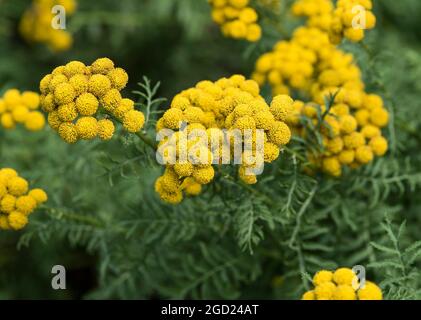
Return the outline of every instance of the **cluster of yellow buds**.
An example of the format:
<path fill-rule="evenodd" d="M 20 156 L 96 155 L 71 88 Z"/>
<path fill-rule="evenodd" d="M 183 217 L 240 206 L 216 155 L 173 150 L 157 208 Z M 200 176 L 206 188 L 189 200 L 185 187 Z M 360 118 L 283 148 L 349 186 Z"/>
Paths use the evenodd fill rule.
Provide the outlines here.
<path fill-rule="evenodd" d="M 21 177 L 19 177 L 16 171 L 10 168 L 4 168 L 0 170 L 0 230 L 7 230 L 11 229 L 15 230 L 19 230 L 25 227 L 28 222 L 28 216 L 41 204 L 47 201 L 48 198 L 46 193 L 41 189 L 35 189 L 29 190 L 28 181 Z"/>
<path fill-rule="evenodd" d="M 315 169 L 320 169 L 324 172 L 332 176 L 339 177 L 342 173 L 342 166 L 348 166 L 351 168 L 357 168 L 372 161 L 375 156 L 382 156 L 387 152 L 388 146 L 388 142 L 382 135 L 381 130 L 388 122 L 388 112 L 383 106 L 383 102 L 380 96 L 372 94 L 365 94 L 362 102 L 357 109 L 341 101 L 334 103 L 328 111 L 324 105 L 320 106 L 313 103 L 296 103 L 296 115 L 311 119 L 314 128 L 319 128 L 323 138 L 323 149 L 322 154 L 316 154 L 308 153 L 308 158 Z M 307 132 L 295 116 L 293 121 L 287 123 L 297 130 L 293 131 L 306 138 Z"/>
<path fill-rule="evenodd" d="M 329 31 L 331 27 L 333 19 L 334 4 L 333 4 L 332 0 L 297 0 L 292 4 L 291 10 L 294 16 L 302 16 L 308 18 L 307 23 L 308 27 L 314 27 L 320 29 L 324 31 Z"/>
<path fill-rule="evenodd" d="M 297 90 L 301 96 L 306 97 L 310 103 L 295 103 L 294 117 L 290 118 L 288 124 L 293 128 L 295 133 L 304 137 L 306 133 L 299 118 L 304 117 L 311 118 L 315 128 L 320 128 L 324 141 L 324 152 L 320 155 L 309 154 L 309 159 L 315 167 L 333 176 L 340 176 L 342 172 L 342 164 L 354 168 L 372 161 L 374 156 L 383 156 L 388 148 L 387 140 L 382 136 L 381 131 L 388 123 L 389 115 L 383 104 L 383 100 L 379 96 L 366 93 L 364 84 L 361 77 L 361 71 L 354 61 L 353 55 L 345 53 L 329 42 L 328 35 L 317 28 L 301 27 L 295 31 L 291 40 L 278 42 L 273 51 L 262 55 L 257 61 L 255 71 L 252 77 L 262 85 L 267 82 L 271 85 L 274 95 L 282 93 L 291 93 L 290 89 Z M 325 100 L 334 97 L 333 106 L 326 111 Z"/>
<path fill-rule="evenodd" d="M 2 98 L 0 98 L 0 126 L 6 129 L 11 129 L 15 128 L 17 124 L 23 124 L 27 130 L 34 131 L 39 131 L 45 126 L 45 119 L 43 114 L 37 110 L 40 104 L 40 98 L 38 94 L 34 92 L 27 91 L 20 93 L 20 91 L 16 89 L 10 89 L 5 92 Z"/>
<path fill-rule="evenodd" d="M 258 15 L 255 9 L 249 6 L 249 0 L 208 0 L 212 8 L 212 17 L 215 22 L 221 26 L 222 33 L 227 37 L 230 37 L 236 39 L 245 39 L 251 42 L 256 42 L 261 38 L 262 32 L 261 28 L 258 23 Z"/>
<path fill-rule="evenodd" d="M 77 5 L 76 0 L 33 0 L 31 7 L 25 11 L 21 19 L 19 28 L 22 36 L 30 43 L 41 43 L 45 44 L 53 51 L 66 51 L 72 46 L 73 40 L 72 35 L 63 29 L 53 28 L 52 22 L 55 18 L 53 14 L 53 8 L 56 6 L 62 6 L 66 18 L 74 13 Z"/>
<path fill-rule="evenodd" d="M 352 269 L 346 268 L 340 268 L 333 272 L 325 270 L 318 271 L 313 278 L 313 284 L 315 287 L 313 290 L 305 292 L 302 297 L 302 300 L 382 300 L 383 298 L 381 289 L 374 283 L 369 281 L 361 281 L 357 276 Z"/>
<path fill-rule="evenodd" d="M 155 189 L 164 201 L 175 204 L 181 202 L 183 198 L 183 191 L 188 195 L 196 195 L 200 193 L 202 185 L 210 183 L 213 179 L 215 173 L 212 165 L 220 165 L 232 163 L 240 165 L 238 172 L 240 178 L 244 183 L 253 184 L 257 182 L 256 175 L 262 173 L 264 162 L 269 163 L 277 159 L 280 153 L 280 148 L 288 143 L 291 137 L 290 129 L 286 124 L 287 118 L 293 114 L 293 101 L 289 96 L 283 95 L 275 97 L 269 106 L 261 96 L 258 84 L 252 80 L 247 80 L 244 76 L 236 75 L 229 78 L 222 78 L 215 82 L 207 81 L 201 81 L 195 87 L 183 91 L 172 99 L 171 106 L 157 122 L 157 131 L 159 136 L 163 131 L 166 135 L 161 139 L 158 151 L 166 167 L 165 173 L 156 182 Z M 168 135 L 164 129 L 169 130 Z"/>
<path fill-rule="evenodd" d="M 359 42 L 365 37 L 365 30 L 373 29 L 376 24 L 376 18 L 372 11 L 372 4 L 371 0 L 338 0 L 333 15 L 331 27 L 329 33 L 332 43 L 338 44 L 344 37 L 353 42 Z"/>
<path fill-rule="evenodd" d="M 365 30 L 374 29 L 376 22 L 376 18 L 372 11 L 372 0 L 338 0 L 335 5 L 332 0 L 297 0 L 292 7 L 292 13 L 296 16 L 304 16 L 308 18 L 307 25 L 310 27 L 315 27 L 329 34 L 332 43 L 337 44 L 344 38 L 354 42 L 359 42 L 365 37 Z"/>
<path fill-rule="evenodd" d="M 314 76 L 316 66 L 321 57 L 327 57 L 332 46 L 329 41 L 327 34 L 316 28 L 301 27 L 294 31 L 291 41 L 280 41 L 275 45 L 273 50 L 260 56 L 256 63 L 255 71 L 251 77 L 261 85 L 267 82 L 271 85 L 274 96 L 275 94 L 290 94 L 290 88 L 307 91 Z"/>
<path fill-rule="evenodd" d="M 48 122 L 51 127 L 56 130 L 62 139 L 68 143 L 76 143 L 79 139 L 91 140 L 97 137 L 103 140 L 108 140 L 112 138 L 115 128 L 113 121 L 108 118 L 110 116 L 120 121 L 128 132 L 135 133 L 141 130 L 145 122 L 145 118 L 142 112 L 135 110 L 134 101 L 122 97 L 120 91 L 125 87 L 128 81 L 128 74 L 121 68 L 115 68 L 113 61 L 107 58 L 99 58 L 90 67 L 79 61 L 72 61 L 65 65 L 55 68 L 52 73 L 45 76 L 40 82 L 41 100 L 41 105 L 44 111 L 48 113 Z M 102 111 L 107 116 L 99 116 Z"/>

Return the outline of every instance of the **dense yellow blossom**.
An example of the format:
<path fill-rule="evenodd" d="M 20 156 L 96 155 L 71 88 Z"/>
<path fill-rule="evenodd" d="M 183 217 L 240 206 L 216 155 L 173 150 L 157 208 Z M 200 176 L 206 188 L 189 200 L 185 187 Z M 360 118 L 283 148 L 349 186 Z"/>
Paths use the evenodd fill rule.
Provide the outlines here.
<path fill-rule="evenodd" d="M 365 30 L 374 29 L 376 22 L 376 18 L 372 12 L 372 0 L 339 0 L 333 13 L 331 25 L 329 29 L 330 36 L 332 43 L 339 43 L 342 38 L 344 37 L 353 42 L 359 42 L 365 37 Z"/>
<path fill-rule="evenodd" d="M 90 140 L 98 137 L 103 140 L 110 140 L 115 132 L 115 126 L 111 118 L 116 119 L 122 123 L 124 128 L 129 132 L 134 133 L 141 130 L 145 121 L 143 113 L 135 110 L 133 101 L 122 96 L 120 91 L 126 86 L 128 79 L 127 73 L 122 68 L 115 68 L 113 61 L 108 58 L 100 58 L 93 62 L 90 67 L 79 61 L 72 61 L 63 66 L 55 68 L 52 73 L 44 76 L 40 82 L 40 90 L 42 94 L 40 98 L 42 109 L 48 113 L 48 123 L 60 136 L 66 143 L 76 143 L 79 139 Z M 16 100 L 12 93 L 8 99 Z M 5 118 L 4 122 L 9 123 L 9 119 Z M 40 120 L 34 119 L 32 123 Z M 104 112 L 108 114 L 103 117 Z M 29 100 L 30 96 L 25 98 Z"/>
<path fill-rule="evenodd" d="M 354 42 L 359 42 L 364 38 L 366 30 L 373 29 L 376 23 L 376 18 L 371 10 L 372 8 L 372 0 L 340 0 L 335 3 L 333 0 L 297 0 L 293 5 L 291 9 L 294 16 L 302 16 L 308 18 L 307 25 L 318 29 L 329 34 L 330 41 L 336 45 L 344 38 Z"/>
<path fill-rule="evenodd" d="M 282 147 L 290 141 L 291 132 L 288 126 L 284 121 L 291 116 L 294 111 L 294 102 L 288 95 L 282 95 L 275 97 L 269 106 L 261 96 L 259 86 L 255 81 L 246 79 L 243 75 L 233 75 L 233 77 L 220 79 L 215 82 L 207 81 L 200 81 L 195 87 L 183 91 L 174 97 L 169 108 L 158 121 L 156 127 L 157 131 L 164 129 L 175 130 L 173 134 L 160 142 L 158 152 L 163 161 L 174 157 L 174 163 L 166 163 L 165 174 L 156 181 L 155 188 L 162 200 L 171 203 L 179 203 L 183 198 L 183 192 L 187 195 L 196 195 L 200 193 L 203 185 L 210 183 L 214 179 L 215 173 L 214 165 L 225 164 L 234 160 L 239 155 L 239 161 L 238 178 L 247 184 L 256 184 L 258 171 L 265 163 L 271 163 L 279 157 Z M 185 154 L 183 159 L 183 149 Z"/>
<path fill-rule="evenodd" d="M 123 121 L 123 125 L 125 129 L 129 132 L 134 133 L 140 131 L 140 130 L 143 126 L 145 121 L 145 118 L 142 112 L 135 110 L 129 110 L 125 115 Z"/>
<path fill-rule="evenodd" d="M 77 0 L 33 0 L 31 5 L 23 14 L 20 21 L 19 30 L 23 38 L 30 43 L 42 43 L 48 46 L 53 51 L 59 52 L 69 50 L 73 43 L 73 39 L 71 34 L 64 30 L 53 28 L 52 23 L 54 16 L 52 12 L 53 7 L 57 5 L 62 5 L 65 11 L 66 17 L 73 15 L 76 9 L 77 4 Z"/>
<path fill-rule="evenodd" d="M 41 204 L 47 201 L 48 198 L 46 193 L 41 189 L 35 189 L 29 190 L 29 183 L 23 178 L 18 176 L 17 172 L 10 168 L 2 168 L 0 171 L 0 230 L 7 230 L 11 229 L 15 230 L 19 230 L 25 227 L 28 222 L 28 216 Z"/>
<path fill-rule="evenodd" d="M 296 92 L 310 100 L 308 103 L 296 101 L 288 106 L 293 110 L 287 118 L 273 107 L 275 118 L 285 120 L 295 134 L 306 138 L 311 130 L 318 129 L 322 137 L 322 151 L 317 154 L 311 154 L 310 162 L 312 166 L 338 178 L 343 172 L 343 167 L 356 168 L 369 163 L 377 156 L 383 156 L 388 150 L 387 140 L 382 135 L 381 129 L 387 126 L 389 119 L 389 114 L 380 96 L 366 92 L 360 69 L 355 62 L 353 55 L 343 52 L 332 43 L 326 30 L 320 26 L 328 13 L 334 9 L 330 0 L 300 0 L 295 3 L 292 10 L 295 14 L 311 17 L 307 26 L 297 28 L 289 41 L 284 40 L 277 43 L 271 52 L 265 53 L 257 60 L 253 77 L 261 85 L 269 83 L 272 88 L 273 95 L 285 94 L 291 92 Z"/>
<path fill-rule="evenodd" d="M 369 281 L 365 281 L 364 284 L 360 283 L 355 273 L 350 268 L 340 268 L 333 272 L 325 270 L 318 271 L 313 278 L 314 289 L 306 292 L 302 296 L 302 300 L 382 300 L 382 291 L 377 285 Z"/>
<path fill-rule="evenodd" d="M 40 97 L 37 93 L 28 91 L 22 92 L 16 89 L 9 89 L 4 93 L 3 97 L 0 97 L 0 127 L 7 129 L 14 129 L 17 124 L 22 124 L 28 131 L 38 131 L 44 128 L 45 124 L 45 116 L 38 110 L 40 105 Z"/>
<path fill-rule="evenodd" d="M 250 0 L 208 0 L 212 8 L 212 18 L 214 22 L 221 26 L 222 33 L 227 37 L 230 37 L 236 39 L 244 39 L 251 42 L 259 41 L 262 35 L 262 30 L 258 23 L 258 15 L 255 9 L 250 6 Z"/>

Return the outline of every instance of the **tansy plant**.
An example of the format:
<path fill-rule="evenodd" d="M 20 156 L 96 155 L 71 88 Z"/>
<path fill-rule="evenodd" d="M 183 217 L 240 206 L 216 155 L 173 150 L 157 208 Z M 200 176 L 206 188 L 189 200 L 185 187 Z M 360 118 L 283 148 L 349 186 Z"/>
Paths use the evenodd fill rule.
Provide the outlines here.
<path fill-rule="evenodd" d="M 53 9 L 56 6 L 61 6 L 64 10 L 62 20 L 74 14 L 77 6 L 77 0 L 33 0 L 31 6 L 26 10 L 21 18 L 19 29 L 23 38 L 30 43 L 42 43 L 48 46 L 51 50 L 56 52 L 65 51 L 71 48 L 73 41 L 72 35 L 64 29 L 54 28 L 52 23 L 54 18 Z"/>
<path fill-rule="evenodd" d="M 28 131 L 39 131 L 45 126 L 45 116 L 38 110 L 40 105 L 40 99 L 38 93 L 27 91 L 21 93 L 18 89 L 11 89 L 6 91 L 0 99 L 0 127 L 7 129 L 14 129 L 18 124 L 22 124 Z"/>
<path fill-rule="evenodd" d="M 85 14 L 77 19 L 81 30 L 70 56 L 88 57 L 104 51 L 119 59 L 115 66 L 108 60 L 64 63 L 41 81 L 41 99 L 52 126 L 68 143 L 95 137 L 111 139 L 105 143 L 98 139 L 70 145 L 60 140 L 49 127 L 38 134 L 29 134 L 24 130 L 7 131 L 0 125 L 0 168 L 12 167 L 38 184 L 55 191 L 47 205 L 37 205 L 46 198 L 40 190 L 22 193 L 26 184 L 10 169 L 2 170 L 0 223 L 11 231 L 0 231 L 1 267 L 0 286 L 8 297 L 57 297 L 58 292 L 47 288 L 52 276 L 43 268 L 50 262 L 63 264 L 67 271 L 99 270 L 87 290 L 65 291 L 72 297 L 108 299 L 124 298 L 203 299 L 419 299 L 421 295 L 421 245 L 419 241 L 421 172 L 420 121 L 416 116 L 420 94 L 421 62 L 416 35 L 421 5 L 419 0 L 396 1 L 390 0 L 377 1 L 378 32 L 364 32 L 370 38 L 352 44 L 349 10 L 344 12 L 337 30 L 342 42 L 338 48 L 331 26 L 335 13 L 345 1 L 282 1 L 277 17 L 262 5 L 276 0 L 249 1 L 247 7 L 256 9 L 259 25 L 268 24 L 261 41 L 253 43 L 214 39 L 209 29 L 209 8 L 205 0 L 161 1 L 84 1 Z M 41 76 L 51 72 L 57 62 L 48 63 L 43 50 L 30 51 L 15 36 L 14 27 L 23 8 L 23 1 L 2 1 L 0 51 L 14 50 L 6 64 L 1 64 L 2 101 L 8 88 L 31 88 L 33 77 L 22 69 Z M 117 67 L 125 65 L 137 78 L 140 71 L 149 73 L 153 78 L 162 79 L 162 88 L 146 79 L 132 96 L 123 94 L 128 75 Z M 350 267 L 359 265 L 367 268 L 367 281 L 356 284 Z M 12 232 L 22 227 L 35 200 L 38 209 L 23 232 Z M 253 81 L 238 75 L 217 80 L 223 75 L 253 70 Z M 144 118 L 136 111 L 135 121 L 126 114 L 137 109 L 145 113 L 144 127 L 134 133 L 124 129 L 139 129 Z M 15 239 L 19 247 L 30 245 L 32 250 L 16 250 L 10 245 Z M 405 11 L 410 12 L 404 24 L 395 24 Z M 21 283 L 30 284 L 30 292 L 23 292 Z M 296 16 L 308 17 L 302 26 Z M 35 266 L 34 272 L 27 273 L 27 265 Z M 172 97 L 164 106 L 162 96 Z M 9 107 L 6 119 L 14 116 Z M 195 30 L 195 36 L 182 30 Z M 20 281 L 9 281 L 17 274 Z M 8 92 L 7 101 L 16 96 Z M 19 118 L 22 108 L 14 113 Z M 213 81 L 199 81 L 205 77 Z"/>
<path fill-rule="evenodd" d="M 100 58 L 93 62 L 90 67 L 79 61 L 73 61 L 63 66 L 58 67 L 40 81 L 41 103 L 42 109 L 48 113 L 48 122 L 51 127 L 56 130 L 62 139 L 68 143 L 74 143 L 81 139 L 86 140 L 91 140 L 97 137 L 103 140 L 111 140 L 115 130 L 114 120 L 122 123 L 124 129 L 131 133 L 139 132 L 144 124 L 145 118 L 142 112 L 135 110 L 134 101 L 122 97 L 120 92 L 126 85 L 128 81 L 128 74 L 121 68 L 116 68 L 111 60 L 107 58 Z"/>
<path fill-rule="evenodd" d="M 47 201 L 47 194 L 41 189 L 35 189 L 29 190 L 29 186 L 28 181 L 18 175 L 18 174 L 14 169 L 8 168 L 2 168 L 0 171 L 0 230 L 7 230 L 11 229 L 15 230 L 19 230 L 25 227 L 28 223 L 28 218 L 31 213 L 36 210 L 38 206 Z"/>

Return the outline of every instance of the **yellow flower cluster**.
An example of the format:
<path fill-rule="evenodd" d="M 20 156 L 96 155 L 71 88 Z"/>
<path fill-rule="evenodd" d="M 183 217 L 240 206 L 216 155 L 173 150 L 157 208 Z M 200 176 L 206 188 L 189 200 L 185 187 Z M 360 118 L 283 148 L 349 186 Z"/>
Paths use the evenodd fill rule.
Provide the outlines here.
<path fill-rule="evenodd" d="M 22 36 L 30 43 L 41 43 L 45 44 L 53 51 L 67 51 L 72 45 L 73 39 L 71 34 L 62 29 L 56 29 L 52 27 L 52 23 L 54 16 L 52 12 L 52 8 L 57 5 L 64 7 L 66 18 L 74 13 L 77 5 L 76 0 L 33 0 L 31 7 L 25 11 L 21 19 L 19 28 Z"/>
<path fill-rule="evenodd" d="M 383 100 L 379 96 L 365 93 L 365 86 L 361 78 L 361 71 L 354 61 L 353 55 L 345 53 L 329 42 L 327 34 L 316 28 L 300 27 L 295 31 L 291 40 L 277 43 L 274 50 L 263 55 L 258 59 L 253 77 L 261 85 L 267 82 L 271 85 L 274 95 L 282 93 L 290 93 L 290 88 L 297 90 L 311 101 L 310 103 L 296 102 L 294 116 L 289 119 L 288 124 L 293 128 L 295 133 L 305 137 L 306 133 L 299 118 L 306 117 L 312 119 L 315 129 L 319 127 L 324 138 L 324 152 L 320 155 L 309 155 L 309 159 L 316 167 L 333 176 L 341 176 L 343 164 L 355 168 L 372 161 L 374 156 L 383 156 L 388 148 L 387 140 L 382 136 L 381 131 L 388 123 L 389 115 L 383 104 Z M 326 97 L 335 96 L 334 103 L 328 111 L 324 105 Z M 323 121 L 320 121 L 320 115 L 324 115 Z"/>
<path fill-rule="evenodd" d="M 306 104 L 297 102 L 295 105 L 296 116 L 288 123 L 292 128 L 296 129 L 296 133 L 305 137 L 307 132 L 305 130 L 297 119 L 302 116 L 311 119 L 315 128 L 320 128 L 323 140 L 323 149 L 322 154 L 308 154 L 308 159 L 313 165 L 313 169 L 320 169 L 327 174 L 337 177 L 341 176 L 343 166 L 348 166 L 353 169 L 369 163 L 373 160 L 375 156 L 382 156 L 388 151 L 388 143 L 381 133 L 381 128 L 388 124 L 388 113 L 384 107 L 381 97 L 373 94 L 364 94 L 362 102 L 357 109 L 346 103 L 340 100 L 331 106 L 330 110 L 326 110 L 325 106 L 320 107 L 313 103 Z M 323 119 L 319 120 L 321 114 L 325 115 Z"/>
<path fill-rule="evenodd" d="M 48 200 L 47 194 L 41 189 L 35 189 L 29 190 L 28 182 L 23 178 L 18 176 L 17 172 L 15 170 L 8 168 L 4 168 L 0 170 L 0 230 L 7 230 L 11 229 L 15 230 L 19 230 L 25 227 L 28 222 L 28 216 L 41 204 Z"/>
<path fill-rule="evenodd" d="M 246 79 L 240 75 L 235 75 L 229 78 L 222 78 L 215 82 L 207 81 L 201 81 L 195 87 L 183 91 L 174 97 L 170 107 L 157 122 L 157 132 L 166 129 L 176 130 L 174 134 L 160 142 L 159 152 L 164 159 L 174 156 L 174 163 L 168 164 L 164 174 L 156 182 L 155 188 L 162 200 L 175 204 L 181 202 L 183 198 L 183 191 L 188 195 L 198 195 L 201 191 L 201 186 L 209 183 L 213 180 L 215 172 L 212 164 L 231 164 L 234 157 L 240 157 L 239 177 L 244 183 L 253 184 L 257 182 L 256 172 L 263 167 L 264 163 L 270 163 L 278 158 L 280 152 L 280 148 L 289 142 L 291 135 L 290 129 L 285 122 L 293 113 L 293 101 L 289 96 L 283 95 L 275 97 L 269 106 L 261 96 L 259 86 L 255 81 Z M 187 156 L 181 155 L 184 149 Z M 235 150 L 240 150 L 239 155 Z"/>
<path fill-rule="evenodd" d="M 303 16 L 308 17 L 307 25 L 311 27 L 315 27 L 329 34 L 331 42 L 336 44 L 340 43 L 344 37 L 354 42 L 359 42 L 364 38 L 365 30 L 374 29 L 376 22 L 376 18 L 372 11 L 372 0 L 338 0 L 335 6 L 332 0 L 297 0 L 292 7 L 292 13 L 296 16 Z"/>
<path fill-rule="evenodd" d="M 367 281 L 361 286 L 357 277 L 351 269 L 347 268 L 339 268 L 334 272 L 323 270 L 317 272 L 313 278 L 313 284 L 315 287 L 313 290 L 305 292 L 302 297 L 302 300 L 382 300 L 382 291 L 374 282 Z"/>
<path fill-rule="evenodd" d="M 291 10 L 294 16 L 302 16 L 308 18 L 307 23 L 308 27 L 314 27 L 320 29 L 324 31 L 329 31 L 331 27 L 333 19 L 333 12 L 335 7 L 332 0 L 298 0 L 293 3 Z"/>
<path fill-rule="evenodd" d="M 261 28 L 258 23 L 258 14 L 253 8 L 249 6 L 249 0 L 208 0 L 212 8 L 212 17 L 215 23 L 221 26 L 222 33 L 227 37 L 230 37 L 236 39 L 246 39 L 247 41 L 254 42 L 260 40 L 262 32 Z"/>
<path fill-rule="evenodd" d="M 51 127 L 56 130 L 62 139 L 68 143 L 76 143 L 79 139 L 91 140 L 97 137 L 103 140 L 111 139 L 115 130 L 114 123 L 106 117 L 100 118 L 99 113 L 103 111 L 121 122 L 128 132 L 136 133 L 143 127 L 145 120 L 143 113 L 135 109 L 133 100 L 122 98 L 120 91 L 127 85 L 129 75 L 121 68 L 115 68 L 113 61 L 107 58 L 99 58 L 90 67 L 79 61 L 72 61 L 65 65 L 55 68 L 52 73 L 47 75 L 40 81 L 41 105 L 44 111 L 48 113 L 48 122 Z"/>
<path fill-rule="evenodd" d="M 336 8 L 333 13 L 332 25 L 329 31 L 330 38 L 332 42 L 338 44 L 344 37 L 353 42 L 359 42 L 365 37 L 365 30 L 373 29 L 376 24 L 376 18 L 372 11 L 372 0 L 337 0 Z"/>
<path fill-rule="evenodd" d="M 40 98 L 38 94 L 34 92 L 26 91 L 22 93 L 16 89 L 10 89 L 5 92 L 2 98 L 0 98 L 0 126 L 6 129 L 11 129 L 15 128 L 17 124 L 23 124 L 27 130 L 34 131 L 39 131 L 45 126 L 45 119 L 43 114 L 37 110 L 40 104 Z"/>
<path fill-rule="evenodd" d="M 255 71 L 251 77 L 261 85 L 267 82 L 271 85 L 274 94 L 290 94 L 290 88 L 302 90 L 307 90 L 314 78 L 315 68 L 322 57 L 328 61 L 329 55 L 334 48 L 330 43 L 327 34 L 316 28 L 300 27 L 294 31 L 291 41 L 281 41 L 276 43 L 273 50 L 260 56 L 256 63 Z"/>

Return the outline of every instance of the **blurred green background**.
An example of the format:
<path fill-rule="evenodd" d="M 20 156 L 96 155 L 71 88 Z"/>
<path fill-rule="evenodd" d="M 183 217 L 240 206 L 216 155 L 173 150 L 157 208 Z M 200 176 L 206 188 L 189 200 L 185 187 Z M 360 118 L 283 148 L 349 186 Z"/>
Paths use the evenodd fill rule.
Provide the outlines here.
<path fill-rule="evenodd" d="M 150 283 L 146 283 L 147 272 L 141 264 L 151 258 L 150 254 L 164 249 L 154 244 L 165 242 L 166 232 L 147 231 L 154 225 L 153 214 L 172 214 L 179 219 L 197 214 L 197 209 L 207 207 L 200 214 L 209 214 L 212 220 L 218 220 L 217 210 L 209 205 L 212 198 L 205 197 L 183 205 L 177 210 L 161 204 L 153 189 L 154 180 L 162 170 L 153 163 L 153 155 L 131 137 L 122 134 L 109 143 L 91 142 L 69 146 L 62 142 L 50 128 L 38 133 L 28 133 L 21 128 L 8 132 L 0 128 L 0 167 L 14 167 L 35 186 L 46 189 L 50 197 L 48 207 L 34 214 L 27 230 L 17 233 L 0 232 L 0 299 L 29 298 L 132 298 L 191 297 L 196 295 L 182 294 L 169 288 L 174 280 L 162 265 L 151 261 L 147 268 L 163 269 Z M 206 0 L 107 0 L 95 1 L 79 0 L 77 13 L 68 19 L 68 30 L 74 34 L 74 44 L 70 51 L 58 54 L 50 52 L 44 45 L 28 45 L 17 32 L 20 17 L 30 4 L 30 0 L 0 0 L 0 95 L 9 88 L 37 91 L 40 79 L 54 68 L 71 60 L 79 60 L 89 64 L 99 57 L 108 57 L 130 74 L 129 86 L 124 90 L 127 97 L 138 99 L 134 92 L 145 75 L 154 83 L 161 82 L 158 96 L 170 99 L 178 92 L 206 79 L 214 80 L 237 73 L 250 75 L 257 57 L 290 32 L 300 22 L 291 17 L 287 10 L 290 1 L 280 0 L 279 12 L 258 3 L 264 29 L 263 39 L 255 44 L 223 38 L 217 26 L 211 20 L 209 7 Z M 368 90 L 382 95 L 390 108 L 394 108 L 396 125 L 389 134 L 392 150 L 391 159 L 398 159 L 401 164 L 409 159 L 412 172 L 420 172 L 420 145 L 421 47 L 421 2 L 417 0 L 375 0 L 375 12 L 379 23 L 361 44 L 344 43 L 342 48 L 354 53 L 364 75 Z M 416 195 L 420 190 L 418 185 L 400 197 L 394 196 L 386 201 L 389 208 L 399 207 L 398 221 L 409 220 L 409 243 L 419 239 L 420 214 L 421 204 Z M 234 284 L 241 294 L 232 297 L 295 298 L 273 289 L 270 279 L 261 272 L 256 274 L 255 281 L 245 286 Z M 205 242 L 219 238 L 223 233 L 220 222 L 215 230 L 190 232 L 188 226 L 179 226 L 180 237 Z M 51 267 L 56 264 L 66 265 L 68 290 L 51 290 Z M 283 263 L 262 259 L 261 267 L 271 275 L 282 274 Z M 142 225 L 138 231 L 130 222 L 130 217 L 141 211 L 152 224 Z M 134 231 L 135 237 L 119 235 L 113 228 L 118 225 Z M 184 252 L 190 248 L 159 244 L 169 251 Z M 203 293 L 200 297 L 221 297 Z M 231 249 L 232 241 L 224 245 Z"/>

